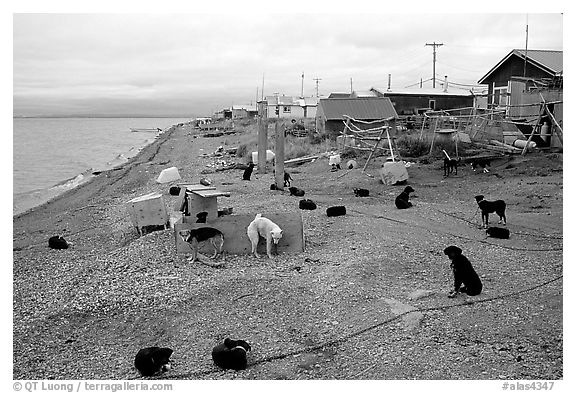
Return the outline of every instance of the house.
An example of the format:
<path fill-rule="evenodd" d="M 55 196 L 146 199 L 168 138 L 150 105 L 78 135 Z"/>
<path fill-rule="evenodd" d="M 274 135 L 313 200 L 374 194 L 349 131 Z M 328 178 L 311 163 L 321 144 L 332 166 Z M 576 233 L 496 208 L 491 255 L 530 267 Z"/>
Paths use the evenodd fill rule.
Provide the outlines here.
<path fill-rule="evenodd" d="M 415 115 L 428 110 L 448 110 L 462 108 L 472 108 L 475 104 L 474 96 L 470 91 L 458 89 L 449 89 L 448 86 L 443 89 L 424 88 L 398 89 L 372 88 L 371 90 L 376 96 L 389 98 L 392 102 L 397 113 L 401 115 Z"/>
<path fill-rule="evenodd" d="M 319 133 L 327 133 L 331 135 L 337 135 L 344 130 L 344 114 L 358 120 L 367 121 L 371 121 L 394 118 L 398 117 L 393 105 L 389 98 L 371 97 L 363 97 L 361 98 L 332 98 L 320 99 L 316 114 L 316 128 Z"/>
<path fill-rule="evenodd" d="M 478 83 L 488 85 L 488 103 L 490 108 L 505 108 L 515 104 L 515 97 L 511 98 L 512 90 L 511 82 L 514 77 L 523 77 L 535 79 L 555 78 L 563 74 L 563 51 L 551 50 L 531 50 L 513 49 L 489 71 L 480 79 Z"/>
<path fill-rule="evenodd" d="M 251 118 L 255 117 L 258 113 L 258 108 L 254 105 L 232 105 L 231 112 L 232 110 L 232 119 L 236 119 Z"/>
<path fill-rule="evenodd" d="M 314 118 L 316 114 L 316 108 L 318 104 L 318 99 L 314 97 L 305 97 L 301 98 L 283 95 L 281 96 L 268 96 L 258 102 L 258 114 L 265 118 L 286 118 L 290 119 L 305 118 Z"/>

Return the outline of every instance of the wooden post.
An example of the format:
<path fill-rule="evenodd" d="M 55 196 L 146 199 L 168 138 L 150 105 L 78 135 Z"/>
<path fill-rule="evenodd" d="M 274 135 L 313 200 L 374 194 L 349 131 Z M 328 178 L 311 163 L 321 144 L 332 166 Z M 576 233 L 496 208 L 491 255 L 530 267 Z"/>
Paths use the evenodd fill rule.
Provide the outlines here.
<path fill-rule="evenodd" d="M 267 131 L 268 127 L 267 123 L 262 116 L 258 116 L 258 174 L 266 174 L 266 162 L 267 140 Z"/>
<path fill-rule="evenodd" d="M 277 120 L 276 125 L 275 134 L 276 132 L 275 141 L 275 180 L 277 189 L 284 190 L 284 154 L 285 134 L 285 130 L 283 125 Z"/>

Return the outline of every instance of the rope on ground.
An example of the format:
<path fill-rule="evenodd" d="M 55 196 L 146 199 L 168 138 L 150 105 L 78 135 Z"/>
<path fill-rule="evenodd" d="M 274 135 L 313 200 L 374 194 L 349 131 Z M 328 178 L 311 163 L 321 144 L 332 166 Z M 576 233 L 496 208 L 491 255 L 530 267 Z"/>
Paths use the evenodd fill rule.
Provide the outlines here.
<path fill-rule="evenodd" d="M 563 274 L 549 280 L 533 286 L 516 291 L 488 298 L 438 306 L 412 309 L 399 314 L 384 321 L 377 323 L 343 336 L 337 339 L 327 341 L 317 345 L 285 353 L 265 357 L 255 361 L 250 364 L 251 367 L 261 364 L 301 354 L 315 351 L 340 344 L 350 339 L 361 335 L 367 332 L 388 324 L 405 316 L 411 313 L 418 312 L 425 312 L 443 310 L 451 308 L 466 306 L 499 300 L 529 292 L 551 284 L 563 278 Z M 217 369 L 204 370 L 168 376 L 164 375 L 158 377 L 157 379 L 181 379 L 221 372 L 223 370 Z"/>

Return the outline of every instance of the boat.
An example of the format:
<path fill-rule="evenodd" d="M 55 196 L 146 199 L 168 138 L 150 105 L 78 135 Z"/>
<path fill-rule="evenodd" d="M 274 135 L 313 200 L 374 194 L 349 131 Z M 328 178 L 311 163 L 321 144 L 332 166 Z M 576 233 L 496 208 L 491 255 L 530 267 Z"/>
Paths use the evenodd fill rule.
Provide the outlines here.
<path fill-rule="evenodd" d="M 132 127 L 130 128 L 131 132 L 160 132 L 163 130 L 160 128 L 132 128 Z"/>

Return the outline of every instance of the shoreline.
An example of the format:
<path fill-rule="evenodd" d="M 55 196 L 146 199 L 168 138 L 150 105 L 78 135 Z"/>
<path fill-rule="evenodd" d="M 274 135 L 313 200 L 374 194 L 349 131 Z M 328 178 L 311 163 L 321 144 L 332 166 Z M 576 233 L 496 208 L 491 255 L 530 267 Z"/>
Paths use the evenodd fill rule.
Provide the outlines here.
<path fill-rule="evenodd" d="M 122 156 L 126 157 L 126 161 L 117 163 L 104 168 L 90 168 L 70 178 L 57 183 L 44 190 L 31 191 L 32 193 L 42 191 L 48 192 L 62 186 L 68 183 L 73 182 L 80 176 L 84 177 L 75 185 L 53 196 L 18 213 L 14 213 L 14 202 L 13 205 L 13 220 L 20 218 L 62 198 L 71 196 L 76 191 L 80 190 L 84 187 L 95 181 L 102 176 L 106 177 L 108 173 L 121 170 L 126 167 L 134 164 L 140 155 L 145 154 L 146 149 L 151 147 L 158 143 L 164 143 L 166 139 L 161 141 L 163 136 L 174 131 L 178 126 L 178 124 L 174 124 L 149 139 L 150 141 L 138 147 L 135 146 L 125 152 L 121 152 L 114 159 L 108 162 L 112 162 Z M 130 157 L 124 156 L 134 149 L 140 149 L 137 153 Z"/>

